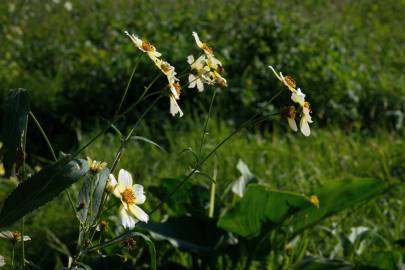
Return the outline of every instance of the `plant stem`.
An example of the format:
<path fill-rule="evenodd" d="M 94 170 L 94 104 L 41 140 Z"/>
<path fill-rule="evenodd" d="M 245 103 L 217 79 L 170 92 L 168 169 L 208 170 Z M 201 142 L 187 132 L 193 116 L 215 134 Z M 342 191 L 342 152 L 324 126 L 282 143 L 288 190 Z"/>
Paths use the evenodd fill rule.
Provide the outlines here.
<path fill-rule="evenodd" d="M 136 63 L 132 71 L 131 75 L 124 92 L 121 99 L 118 107 L 114 115 L 114 120 L 117 117 L 126 97 L 129 87 L 132 81 L 134 75 L 137 69 L 139 62 L 140 59 L 142 54 L 140 54 L 137 59 L 136 62 Z"/>
<path fill-rule="evenodd" d="M 54 150 L 45 132 L 37 119 L 34 114 L 30 110 L 29 114 L 38 128 L 41 134 L 45 140 L 50 152 L 52 156 L 55 161 L 57 160 L 57 158 L 55 154 Z"/>
<path fill-rule="evenodd" d="M 206 137 L 208 123 L 210 119 L 210 115 L 212 110 L 213 105 L 216 94 L 216 92 L 214 88 L 213 94 L 211 100 L 209 109 L 206 121 L 205 122 L 202 137 L 200 143 L 198 155 L 199 160 L 200 159 L 202 152 L 202 148 L 204 144 L 205 140 L 205 135 Z"/>
<path fill-rule="evenodd" d="M 214 182 L 211 183 L 210 198 L 209 210 L 208 214 L 209 218 L 213 218 L 214 215 L 215 201 L 216 181 L 217 179 L 217 159 L 215 159 L 215 165 L 213 174 L 213 178 Z"/>

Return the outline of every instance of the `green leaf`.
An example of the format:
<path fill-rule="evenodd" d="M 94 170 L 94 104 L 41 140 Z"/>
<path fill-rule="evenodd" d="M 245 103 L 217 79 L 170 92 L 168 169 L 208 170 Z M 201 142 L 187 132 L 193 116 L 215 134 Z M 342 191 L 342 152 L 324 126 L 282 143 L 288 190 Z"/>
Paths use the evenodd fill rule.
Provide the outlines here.
<path fill-rule="evenodd" d="M 26 131 L 29 109 L 29 97 L 28 92 L 24 89 L 14 89 L 9 91 L 5 99 L 3 121 L 3 127 L 2 140 L 4 144 L 4 160 L 3 160 L 6 176 L 11 176 L 18 158 L 17 152 L 22 148 L 22 141 L 23 135 Z"/>
<path fill-rule="evenodd" d="M 219 219 L 218 226 L 226 230 L 240 235 L 244 237 L 251 237 L 258 236 L 264 227 L 270 226 L 274 227 L 282 223 L 286 218 L 294 213 L 298 210 L 303 208 L 312 207 L 307 198 L 301 195 L 288 192 L 283 192 L 271 190 L 270 188 L 256 184 L 249 184 L 243 198 L 232 208 L 229 210 Z"/>
<path fill-rule="evenodd" d="M 81 223 L 85 223 L 89 225 L 92 225 L 97 217 L 106 185 L 109 175 L 110 169 L 106 168 L 99 173 L 94 173 L 90 171 L 87 173 L 82 186 L 79 192 L 78 201 L 78 217 Z M 89 210 L 91 205 L 91 212 Z"/>
<path fill-rule="evenodd" d="M 307 258 L 295 265 L 290 268 L 293 270 L 353 270 L 358 269 L 345 262 L 337 260 L 333 260 L 314 258 L 310 257 L 312 258 Z"/>
<path fill-rule="evenodd" d="M 70 161 L 65 157 L 54 164 L 45 168 L 32 176 L 22 183 L 8 196 L 0 213 L 0 227 L 2 227 L 10 225 L 22 217 L 46 203 L 72 184 L 85 174 L 89 170 L 87 161 L 83 160 L 74 160 Z"/>
<path fill-rule="evenodd" d="M 221 240 L 224 236 L 224 232 L 216 227 L 215 220 L 206 218 L 200 218 L 189 216 L 185 216 L 181 217 L 171 217 L 164 222 L 160 223 L 150 221 L 147 223 L 140 223 L 138 226 L 149 231 L 155 240 L 165 240 L 172 244 L 175 247 L 195 254 L 208 256 L 216 254 L 215 248 L 216 248 Z"/>
<path fill-rule="evenodd" d="M 385 190 L 387 186 L 383 181 L 372 179 L 359 179 L 355 180 L 350 180 L 330 181 L 319 188 L 313 193 L 319 198 L 320 204 L 320 208 L 311 207 L 303 210 L 296 214 L 293 219 L 288 225 L 292 225 L 295 235 L 303 230 L 316 224 L 327 217 L 337 213 L 358 203 L 376 196 Z"/>
<path fill-rule="evenodd" d="M 138 140 L 143 141 L 150 144 L 155 146 L 161 150 L 164 150 L 160 145 L 153 141 L 147 138 L 140 136 L 132 136 L 131 139 L 134 140 Z"/>
<path fill-rule="evenodd" d="M 397 251 L 383 251 L 379 252 L 371 253 L 371 257 L 370 255 L 371 260 L 366 263 L 371 267 L 374 267 L 374 269 L 385 270 L 393 270 L 402 269 L 399 264 L 402 260 L 402 257 L 401 252 Z"/>

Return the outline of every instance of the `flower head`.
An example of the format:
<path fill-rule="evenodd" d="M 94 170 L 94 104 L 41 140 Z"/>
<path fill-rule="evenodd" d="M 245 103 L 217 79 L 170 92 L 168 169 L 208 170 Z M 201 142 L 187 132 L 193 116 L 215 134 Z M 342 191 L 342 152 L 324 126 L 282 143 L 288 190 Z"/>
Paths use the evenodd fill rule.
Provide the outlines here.
<path fill-rule="evenodd" d="M 3 238 L 8 239 L 14 244 L 18 242 L 24 241 L 30 241 L 31 239 L 30 237 L 26 235 L 22 236 L 21 232 L 17 231 L 2 231 L 4 232 L 0 232 L 0 238 Z"/>
<path fill-rule="evenodd" d="M 144 195 L 143 186 L 138 184 L 133 184 L 132 176 L 127 170 L 121 169 L 118 176 L 118 182 L 113 175 L 110 175 L 111 183 L 115 187 L 113 193 L 115 196 L 121 200 L 121 205 L 119 209 L 119 214 L 121 221 L 122 225 L 126 228 L 130 229 L 134 228 L 137 221 L 139 220 L 144 222 L 148 222 L 149 217 L 141 208 L 136 206 L 144 203 L 147 197 Z"/>
<path fill-rule="evenodd" d="M 124 33 L 130 38 L 137 48 L 143 52 L 147 53 L 147 54 L 154 62 L 158 57 L 162 56 L 161 55 L 151 43 L 145 40 L 140 39 L 140 38 L 133 34 L 129 34 L 129 32 L 125 31 Z"/>
<path fill-rule="evenodd" d="M 273 67 L 269 65 L 269 67 L 273 72 L 278 79 L 283 82 L 283 83 L 291 92 L 291 100 L 295 103 L 299 104 L 301 109 L 300 129 L 302 134 L 305 136 L 310 136 L 310 130 L 309 123 L 313 123 L 310 113 L 309 103 L 305 99 L 306 95 L 302 92 L 300 88 L 297 88 L 296 81 L 292 77 L 288 76 L 283 76 L 282 72 L 277 73 Z M 295 131 L 297 130 L 295 119 L 295 112 L 293 117 L 286 116 L 290 127 Z M 291 116 L 292 116 L 292 111 L 291 106 L 289 108 Z"/>
<path fill-rule="evenodd" d="M 90 171 L 94 173 L 98 173 L 102 171 L 107 165 L 107 163 L 106 162 L 96 161 L 98 160 L 93 160 L 89 157 L 87 157 L 87 161 Z"/>

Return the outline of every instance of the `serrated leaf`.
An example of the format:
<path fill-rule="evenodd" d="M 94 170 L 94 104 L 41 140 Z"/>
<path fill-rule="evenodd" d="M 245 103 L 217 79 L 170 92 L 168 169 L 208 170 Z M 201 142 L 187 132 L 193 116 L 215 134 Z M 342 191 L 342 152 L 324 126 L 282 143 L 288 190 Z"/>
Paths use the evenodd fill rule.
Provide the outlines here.
<path fill-rule="evenodd" d="M 88 170 L 87 160 L 74 160 L 70 161 L 66 158 L 64 158 L 50 166 L 46 167 L 23 182 L 8 196 L 0 213 L 0 227 L 8 226 L 27 214 L 41 206 L 49 201 L 84 175 Z"/>
<path fill-rule="evenodd" d="M 288 192 L 275 191 L 262 185 L 254 184 L 249 184 L 243 198 L 238 202 L 219 219 L 218 224 L 219 227 L 231 232 L 238 234 L 244 237 L 253 237 L 259 235 L 262 229 L 266 226 L 276 226 L 283 222 L 286 218 L 294 213 L 298 210 L 304 208 L 311 207 L 311 205 L 306 197 L 301 195 Z"/>
<path fill-rule="evenodd" d="M 12 175 L 17 159 L 17 149 L 22 148 L 22 138 L 27 125 L 29 109 L 29 97 L 28 92 L 24 89 L 14 89 L 9 91 L 5 99 L 3 121 L 2 140 L 4 144 L 4 158 L 3 162 L 6 176 Z"/>
<path fill-rule="evenodd" d="M 295 215 L 292 221 L 287 225 L 292 225 L 295 235 L 303 230 L 316 224 L 325 218 L 339 212 L 367 199 L 371 199 L 385 190 L 388 186 L 383 181 L 372 179 L 359 179 L 355 180 L 349 180 L 331 181 L 324 184 L 313 193 L 319 198 L 320 204 L 320 208 L 308 208 L 301 211 Z"/>

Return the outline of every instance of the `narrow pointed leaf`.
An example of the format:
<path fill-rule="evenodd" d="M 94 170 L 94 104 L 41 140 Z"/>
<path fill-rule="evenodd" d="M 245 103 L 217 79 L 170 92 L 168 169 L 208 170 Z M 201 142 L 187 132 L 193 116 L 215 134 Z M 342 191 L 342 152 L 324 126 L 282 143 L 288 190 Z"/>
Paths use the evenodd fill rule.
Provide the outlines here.
<path fill-rule="evenodd" d="M 18 157 L 17 152 L 19 148 L 22 149 L 22 141 L 23 135 L 26 131 L 29 109 L 29 97 L 28 92 L 24 89 L 14 89 L 9 91 L 5 98 L 3 119 L 2 140 L 4 144 L 4 158 L 3 162 L 6 176 L 10 176 L 13 172 Z"/>
<path fill-rule="evenodd" d="M 65 157 L 54 164 L 45 168 L 39 172 L 30 177 L 19 185 L 8 197 L 5 201 L 2 209 L 0 213 L 0 227 L 8 226 L 27 214 L 48 202 L 84 175 L 88 170 L 87 160 L 72 160 L 70 161 Z"/>

